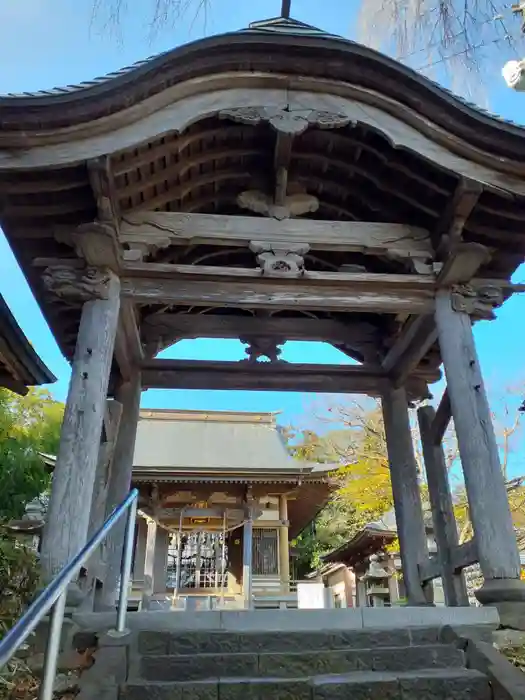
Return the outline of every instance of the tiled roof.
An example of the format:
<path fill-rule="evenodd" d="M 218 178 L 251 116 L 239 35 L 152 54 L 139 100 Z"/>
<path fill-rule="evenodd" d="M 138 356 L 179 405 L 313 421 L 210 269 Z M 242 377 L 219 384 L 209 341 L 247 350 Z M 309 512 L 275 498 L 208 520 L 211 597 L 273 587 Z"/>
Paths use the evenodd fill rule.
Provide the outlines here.
<path fill-rule="evenodd" d="M 297 20 L 278 17 L 252 23 L 246 28 L 233 33 L 238 34 L 272 34 L 320 38 L 337 42 L 359 46 L 358 43 L 338 35 L 331 34 L 311 25 L 306 24 Z M 75 84 L 32 92 L 9 93 L 0 97 L 20 98 L 55 96 L 86 90 L 113 80 L 131 73 L 169 54 L 174 50 L 168 50 L 139 61 L 131 65 L 103 76 Z M 525 129 L 522 125 L 487 110 L 463 98 L 425 76 L 422 79 L 476 112 L 486 115 L 503 123 Z M 399 63 L 405 71 L 421 78 L 422 76 L 409 67 Z M 371 52 L 380 54 L 368 48 Z"/>
<path fill-rule="evenodd" d="M 171 469 L 175 471 L 216 472 L 289 472 L 297 474 L 303 471 L 310 474 L 317 465 L 296 460 L 289 455 L 277 427 L 274 414 L 267 413 L 143 410 L 139 421 L 134 459 L 134 468 L 143 472 L 149 469 Z M 329 465 L 320 465 L 316 472 L 329 470 Z"/>

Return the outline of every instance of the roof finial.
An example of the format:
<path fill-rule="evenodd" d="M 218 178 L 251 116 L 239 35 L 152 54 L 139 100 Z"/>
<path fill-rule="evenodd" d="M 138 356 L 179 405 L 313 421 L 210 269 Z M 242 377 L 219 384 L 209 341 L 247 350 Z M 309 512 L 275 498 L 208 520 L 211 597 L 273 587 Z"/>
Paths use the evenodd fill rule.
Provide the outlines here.
<path fill-rule="evenodd" d="M 289 19 L 290 18 L 291 6 L 291 0 L 282 0 L 281 15 L 281 17 Z"/>

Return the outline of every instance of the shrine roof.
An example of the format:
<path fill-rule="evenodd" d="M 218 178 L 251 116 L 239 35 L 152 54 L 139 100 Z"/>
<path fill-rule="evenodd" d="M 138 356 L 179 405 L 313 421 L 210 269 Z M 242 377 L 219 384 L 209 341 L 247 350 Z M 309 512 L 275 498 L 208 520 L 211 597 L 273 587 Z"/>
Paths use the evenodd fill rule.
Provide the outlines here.
<path fill-rule="evenodd" d="M 123 301 L 112 378 L 128 377 L 132 366 L 141 365 L 145 386 L 168 388 L 233 388 L 236 381 L 251 389 L 346 391 L 360 381 L 357 391 L 377 396 L 393 349 L 411 330 L 411 320 L 430 309 L 437 276 L 454 244 L 465 243 L 480 263 L 461 283 L 480 278 L 503 302 L 510 294 L 508 281 L 525 254 L 525 130 L 465 102 L 409 68 L 376 51 L 294 20 L 273 18 L 236 32 L 206 38 L 174 49 L 100 79 L 45 92 L 0 97 L 0 187 L 2 228 L 65 357 L 73 358 L 82 305 L 80 295 L 86 265 L 118 271 Z M 263 371 L 253 365 L 230 367 L 175 365 L 152 359 L 163 349 L 180 340 L 195 337 L 264 339 L 280 346 L 286 340 L 318 340 L 332 345 L 374 371 L 365 376 L 338 373 L 298 367 Z M 306 245 L 302 277 L 275 280 L 261 276 L 259 247 L 277 242 Z M 427 397 L 427 385 L 439 379 L 440 354 L 434 342 L 410 375 L 410 398 Z M 249 357 L 265 357 L 264 348 L 251 344 Z M 367 291 L 363 297 L 348 289 L 347 282 Z M 93 294 L 93 280 L 87 280 L 87 294 Z M 247 425 L 235 424 L 236 430 L 249 432 Z"/>
<path fill-rule="evenodd" d="M 354 565 L 365 557 L 391 543 L 397 538 L 397 529 L 388 529 L 379 523 L 372 523 L 367 525 L 352 538 L 342 544 L 336 549 L 322 557 L 323 563 L 343 563 L 351 568 Z"/>
<path fill-rule="evenodd" d="M 66 103 L 71 107 L 71 98 L 86 100 L 92 97 L 96 103 L 111 91 L 116 99 L 114 108 L 109 107 L 110 112 L 129 101 L 129 95 L 125 98 L 121 91 L 137 87 L 140 82 L 150 95 L 162 88 L 162 80 L 168 80 L 167 73 L 172 62 L 192 64 L 194 53 L 204 51 L 208 54 L 221 48 L 232 49 L 243 47 L 254 52 L 262 45 L 273 43 L 276 47 L 289 46 L 290 52 L 303 47 L 318 52 L 325 50 L 345 52 L 345 68 L 351 73 L 364 67 L 361 61 L 378 63 L 386 73 L 393 71 L 399 81 L 398 86 L 392 85 L 396 99 L 411 101 L 409 95 L 403 95 L 403 89 L 424 91 L 426 99 L 431 100 L 436 97 L 450 108 L 461 110 L 465 116 L 472 117 L 484 123 L 509 129 L 521 138 L 525 135 L 524 127 L 487 110 L 463 98 L 407 66 L 373 49 L 339 35 L 332 34 L 292 18 L 277 17 L 251 23 L 247 28 L 197 40 L 151 56 L 111 73 L 75 84 L 34 91 L 0 95 L 0 116 L 3 107 L 20 106 L 41 106 Z M 98 117 L 83 110 L 83 115 L 76 118 L 69 112 L 66 118 L 69 125 Z M 94 105 L 93 109 L 108 109 L 108 105 Z M 206 70 L 213 72 L 213 66 L 208 62 Z M 229 69 L 236 69 L 234 57 Z M 44 119 L 40 126 L 46 128 Z M 15 124 L 9 123 L 10 127 L 17 128 Z M 365 83 L 368 76 L 363 75 Z"/>
<path fill-rule="evenodd" d="M 28 386 L 34 386 L 56 382 L 56 378 L 42 361 L 21 329 L 2 296 L 0 294 L 0 385 L 20 394 L 25 394 Z"/>
<path fill-rule="evenodd" d="M 321 465 L 295 460 L 288 454 L 273 413 L 223 412 L 164 410 L 147 410 L 141 410 L 134 456 L 134 471 L 139 473 L 143 482 L 149 472 L 168 478 L 179 473 L 196 478 L 229 476 L 271 478 L 305 475 L 321 478 L 333 469 L 333 465 Z"/>
<path fill-rule="evenodd" d="M 339 547 L 322 557 L 322 561 L 326 563 L 343 563 L 350 567 L 370 554 L 381 549 L 386 545 L 391 543 L 398 537 L 395 512 L 392 508 L 375 521 L 368 523 L 350 539 L 343 543 Z M 433 531 L 432 515 L 427 509 L 424 513 L 424 522 L 428 535 Z"/>

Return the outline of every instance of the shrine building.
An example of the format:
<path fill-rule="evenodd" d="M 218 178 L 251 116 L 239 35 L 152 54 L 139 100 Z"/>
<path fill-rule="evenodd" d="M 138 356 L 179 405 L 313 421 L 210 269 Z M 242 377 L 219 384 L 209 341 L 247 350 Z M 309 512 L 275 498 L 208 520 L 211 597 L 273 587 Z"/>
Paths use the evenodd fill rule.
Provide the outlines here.
<path fill-rule="evenodd" d="M 142 607 L 188 607 L 188 598 L 198 605 L 215 606 L 217 602 L 233 608 L 297 606 L 295 587 L 290 575 L 290 542 L 311 522 L 326 503 L 335 484 L 329 475 L 338 466 L 303 462 L 289 456 L 274 414 L 260 413 L 160 410 L 141 410 L 135 450 L 132 482 L 139 490 L 139 512 L 133 574 L 134 592 Z"/>

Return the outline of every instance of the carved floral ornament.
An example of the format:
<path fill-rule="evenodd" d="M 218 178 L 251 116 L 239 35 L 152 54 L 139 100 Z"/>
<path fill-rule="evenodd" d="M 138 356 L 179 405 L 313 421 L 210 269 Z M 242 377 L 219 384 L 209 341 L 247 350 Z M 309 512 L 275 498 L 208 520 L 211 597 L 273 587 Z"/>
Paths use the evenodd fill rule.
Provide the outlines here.
<path fill-rule="evenodd" d="M 241 361 L 252 364 L 256 363 L 262 358 L 266 358 L 271 362 L 285 362 L 279 358 L 282 351 L 279 346 L 285 343 L 285 339 L 278 339 L 261 336 L 255 337 L 251 336 L 249 337 L 240 337 L 240 342 L 248 346 L 245 350 L 247 358 Z"/>
<path fill-rule="evenodd" d="M 261 268 L 262 274 L 266 276 L 283 277 L 291 277 L 296 278 L 304 275 L 304 257 L 311 247 L 307 244 L 300 244 L 292 245 L 283 243 L 282 247 L 268 242 L 256 241 L 250 242 L 250 250 L 256 254 L 256 258 Z"/>
<path fill-rule="evenodd" d="M 242 107 L 223 110 L 219 113 L 219 118 L 228 119 L 247 125 L 256 126 L 262 123 L 268 123 L 278 132 L 292 136 L 302 135 L 311 125 L 323 129 L 332 129 L 344 127 L 353 121 L 350 117 L 343 113 L 335 113 L 306 108 L 300 109 L 290 109 L 285 105 L 284 107 Z"/>

